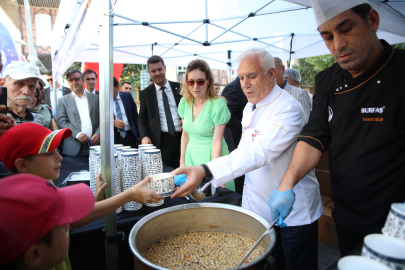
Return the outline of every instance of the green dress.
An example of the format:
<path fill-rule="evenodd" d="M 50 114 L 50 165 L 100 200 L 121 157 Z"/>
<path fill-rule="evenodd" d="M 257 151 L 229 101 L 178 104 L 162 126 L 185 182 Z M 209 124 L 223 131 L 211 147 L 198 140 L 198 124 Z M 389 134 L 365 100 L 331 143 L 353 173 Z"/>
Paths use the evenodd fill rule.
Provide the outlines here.
<path fill-rule="evenodd" d="M 182 98 L 178 107 L 178 112 L 183 121 L 182 125 L 184 130 L 189 136 L 189 141 L 186 149 L 185 158 L 185 166 L 196 166 L 207 163 L 212 160 L 212 145 L 215 126 L 225 124 L 230 120 L 231 115 L 227 106 L 226 102 L 223 98 L 213 99 L 208 99 L 194 121 L 193 120 L 193 114 L 192 110 L 193 100 L 187 105 L 185 98 Z M 222 143 L 221 154 L 224 156 L 229 154 L 229 150 L 224 138 L 222 138 Z M 225 188 L 235 191 L 234 181 L 225 184 Z"/>

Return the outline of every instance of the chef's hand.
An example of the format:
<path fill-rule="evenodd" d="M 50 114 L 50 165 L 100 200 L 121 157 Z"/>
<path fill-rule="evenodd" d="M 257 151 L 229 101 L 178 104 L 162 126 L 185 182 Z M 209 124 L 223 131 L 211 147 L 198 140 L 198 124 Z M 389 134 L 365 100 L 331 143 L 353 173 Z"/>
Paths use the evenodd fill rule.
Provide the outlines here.
<path fill-rule="evenodd" d="M 179 188 L 175 190 L 175 191 L 171 196 L 171 198 L 178 197 L 183 197 L 187 196 L 190 192 L 196 189 L 202 181 L 205 176 L 205 172 L 201 166 L 189 166 L 191 167 L 179 168 L 171 172 L 172 176 L 173 175 L 185 174 L 188 180 L 186 183 Z"/>
<path fill-rule="evenodd" d="M 96 178 L 96 185 L 95 198 L 95 202 L 102 201 L 104 198 L 104 190 L 106 189 L 107 185 L 107 183 L 102 183 L 101 171 L 98 176 Z"/>
<path fill-rule="evenodd" d="M 280 218 L 279 219 L 277 223 L 282 229 L 288 225 L 285 223 L 283 223 L 283 219 L 284 221 L 293 209 L 293 205 L 295 201 L 295 195 L 293 191 L 294 190 L 290 190 L 282 192 L 276 190 L 273 194 L 268 201 L 268 204 L 271 209 L 271 215 L 273 220 L 276 220 L 278 216 Z"/>

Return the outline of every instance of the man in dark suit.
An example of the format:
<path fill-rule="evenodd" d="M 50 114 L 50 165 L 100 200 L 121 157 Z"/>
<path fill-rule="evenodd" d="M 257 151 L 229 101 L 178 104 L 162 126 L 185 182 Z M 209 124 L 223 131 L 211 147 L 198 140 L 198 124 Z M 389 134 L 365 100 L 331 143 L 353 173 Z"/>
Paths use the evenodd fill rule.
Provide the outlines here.
<path fill-rule="evenodd" d="M 228 108 L 231 113 L 231 118 L 227 124 L 225 129 L 224 136 L 230 152 L 237 148 L 239 143 L 241 139 L 242 131 L 242 126 L 241 122 L 243 115 L 243 111 L 247 103 L 247 99 L 241 87 L 240 80 L 238 76 L 235 80 L 227 85 L 222 92 L 221 96 L 223 96 L 227 101 Z M 244 175 L 235 179 L 235 191 L 241 195 L 242 195 L 243 191 L 244 181 Z"/>
<path fill-rule="evenodd" d="M 70 128 L 73 132 L 72 136 L 64 140 L 63 150 L 62 154 L 70 156 L 85 155 L 89 155 L 89 141 L 91 145 L 98 145 L 100 141 L 100 136 L 99 101 L 99 96 L 85 91 L 83 87 L 83 74 L 78 70 L 72 70 L 67 73 L 67 78 L 69 85 L 72 90 L 72 93 L 59 99 L 57 110 L 57 121 L 60 128 Z"/>
<path fill-rule="evenodd" d="M 56 110 L 57 105 L 53 103 L 53 98 L 52 93 L 53 95 L 53 88 L 52 90 L 53 85 L 53 81 L 52 70 L 50 70 L 45 73 L 46 80 L 51 86 L 44 89 L 42 97 L 42 101 L 41 103 L 51 106 L 53 115 Z M 71 91 L 68 87 L 62 86 L 57 80 L 56 84 L 57 92 L 57 99 L 61 98 L 61 97 L 71 93 Z"/>
<path fill-rule="evenodd" d="M 85 91 L 98 95 L 99 95 L 99 91 L 95 89 L 97 82 L 97 74 L 94 70 L 90 69 L 87 69 L 83 74 L 84 77 Z"/>
<path fill-rule="evenodd" d="M 114 115 L 114 143 L 118 144 L 122 144 L 125 146 L 131 146 L 131 148 L 137 148 L 139 135 L 138 128 L 138 114 L 136 105 L 134 101 L 130 92 L 123 92 L 119 91 L 119 86 L 118 81 L 114 76 L 113 80 L 114 92 L 114 105 L 113 109 Z"/>
<path fill-rule="evenodd" d="M 140 135 L 143 144 L 153 144 L 161 151 L 163 163 L 174 168 L 179 167 L 181 134 L 181 120 L 178 114 L 177 109 L 181 96 L 179 93 L 180 87 L 179 83 L 168 81 L 165 76 L 166 70 L 163 59 L 159 56 L 152 56 L 147 60 L 148 72 L 154 83 L 153 83 L 140 92 L 140 109 L 138 123 Z"/>

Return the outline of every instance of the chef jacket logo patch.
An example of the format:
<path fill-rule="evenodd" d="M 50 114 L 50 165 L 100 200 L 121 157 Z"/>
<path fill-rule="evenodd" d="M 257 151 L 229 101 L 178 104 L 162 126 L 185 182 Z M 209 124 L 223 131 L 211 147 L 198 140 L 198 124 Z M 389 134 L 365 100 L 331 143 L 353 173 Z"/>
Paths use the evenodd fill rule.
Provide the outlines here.
<path fill-rule="evenodd" d="M 260 134 L 260 131 L 256 129 L 255 130 L 252 134 L 252 142 L 254 142 L 256 137 Z"/>
<path fill-rule="evenodd" d="M 332 120 L 333 116 L 333 111 L 329 105 L 328 107 L 328 111 L 329 115 L 328 122 L 330 122 Z"/>
<path fill-rule="evenodd" d="M 361 109 L 361 113 L 377 113 L 382 114 L 385 108 L 385 106 L 381 107 L 377 107 L 363 108 Z"/>

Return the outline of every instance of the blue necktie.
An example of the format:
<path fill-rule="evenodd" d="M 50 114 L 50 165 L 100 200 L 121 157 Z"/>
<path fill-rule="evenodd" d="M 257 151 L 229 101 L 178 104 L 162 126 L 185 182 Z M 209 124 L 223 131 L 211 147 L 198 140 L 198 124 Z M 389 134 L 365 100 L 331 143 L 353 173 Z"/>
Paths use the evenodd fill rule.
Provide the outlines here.
<path fill-rule="evenodd" d="M 118 101 L 116 97 L 115 99 L 116 107 L 117 117 L 118 119 L 123 120 L 122 117 L 122 115 L 120 107 L 118 103 Z M 126 136 L 126 131 L 123 129 L 118 129 L 118 131 L 119 131 L 122 138 L 125 138 Z"/>
<path fill-rule="evenodd" d="M 252 112 L 256 109 L 256 105 L 254 104 L 252 107 Z"/>

